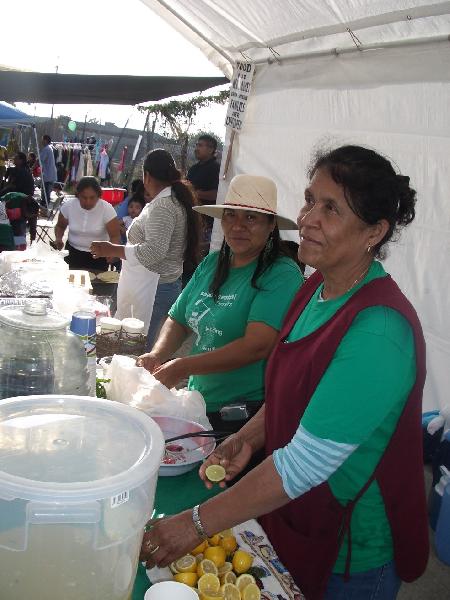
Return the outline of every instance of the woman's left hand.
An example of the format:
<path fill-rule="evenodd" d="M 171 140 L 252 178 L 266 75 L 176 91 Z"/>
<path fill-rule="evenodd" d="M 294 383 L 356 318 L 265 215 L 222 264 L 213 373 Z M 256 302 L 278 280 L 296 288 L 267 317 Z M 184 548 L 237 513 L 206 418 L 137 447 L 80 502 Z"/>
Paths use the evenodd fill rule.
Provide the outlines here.
<path fill-rule="evenodd" d="M 156 565 L 159 567 L 166 567 L 173 561 L 178 559 L 193 550 L 196 546 L 200 544 L 201 540 L 196 531 L 193 523 L 191 511 L 186 511 L 175 516 L 159 520 L 157 520 L 150 530 L 145 533 L 141 548 L 140 561 L 146 561 L 146 567 L 151 568 Z"/>
<path fill-rule="evenodd" d="M 93 241 L 90 247 L 90 251 L 93 257 L 93 258 L 112 257 L 114 256 L 114 245 L 107 241 Z"/>
<path fill-rule="evenodd" d="M 173 387 L 190 374 L 186 372 L 185 361 L 183 358 L 176 358 L 165 363 L 160 366 L 152 373 L 154 377 L 169 389 L 173 388 Z"/>

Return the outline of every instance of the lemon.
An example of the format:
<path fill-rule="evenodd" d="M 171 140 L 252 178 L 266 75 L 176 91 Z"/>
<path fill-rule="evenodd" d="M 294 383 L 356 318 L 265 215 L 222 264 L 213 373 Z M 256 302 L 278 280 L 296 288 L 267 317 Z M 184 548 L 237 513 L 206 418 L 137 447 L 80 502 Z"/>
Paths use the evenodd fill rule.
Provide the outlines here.
<path fill-rule="evenodd" d="M 204 593 L 200 593 L 200 596 L 201 600 L 216 600 L 219 598 L 223 598 L 222 594 L 219 590 L 219 592 L 212 592 Z"/>
<path fill-rule="evenodd" d="M 208 546 L 208 542 L 205 540 L 197 546 L 189 553 L 195 556 L 204 552 L 204 551 Z"/>
<path fill-rule="evenodd" d="M 176 561 L 174 566 L 178 573 L 189 573 L 187 572 L 195 573 L 197 569 L 197 563 L 195 557 L 189 554 L 184 556 Z"/>
<path fill-rule="evenodd" d="M 232 571 L 232 564 L 229 562 L 225 562 L 223 566 L 222 566 L 218 569 L 218 573 L 219 577 L 231 571 Z"/>
<path fill-rule="evenodd" d="M 178 582 L 189 586 L 190 587 L 194 587 L 198 581 L 198 577 L 196 573 L 190 572 L 185 572 L 181 573 L 178 573 L 174 575 L 173 579 Z"/>
<path fill-rule="evenodd" d="M 230 571 L 220 576 L 220 580 L 222 585 L 226 583 L 230 583 L 235 584 L 237 579 L 237 578 L 234 572 Z"/>
<path fill-rule="evenodd" d="M 248 574 L 243 574 L 238 577 L 236 581 L 236 585 L 241 593 L 243 592 L 243 591 L 249 584 L 256 583 L 254 578 L 252 575 Z"/>
<path fill-rule="evenodd" d="M 212 574 L 217 576 L 218 574 L 218 569 L 216 565 L 213 561 L 205 559 L 203 559 L 197 566 L 197 573 L 199 577 L 200 577 L 206 574 Z"/>
<path fill-rule="evenodd" d="M 218 568 L 222 567 L 226 561 L 226 552 L 222 547 L 218 546 L 210 546 L 205 550 L 204 555 L 205 559 L 213 561 Z"/>
<path fill-rule="evenodd" d="M 251 583 L 245 587 L 240 597 L 244 600 L 260 600 L 261 598 L 261 593 L 258 586 L 254 583 Z"/>
<path fill-rule="evenodd" d="M 217 576 L 210 573 L 208 573 L 200 577 L 198 581 L 198 589 L 201 594 L 208 594 L 212 592 L 219 592 L 220 586 L 220 581 Z"/>
<path fill-rule="evenodd" d="M 220 546 L 223 547 L 227 555 L 229 555 L 233 553 L 237 548 L 237 542 L 235 537 L 233 536 L 225 536 L 220 539 Z"/>
<path fill-rule="evenodd" d="M 210 545 L 214 546 L 218 546 L 220 543 L 221 539 L 220 534 L 216 534 L 209 538 L 208 537 L 208 541 Z"/>
<path fill-rule="evenodd" d="M 249 570 L 253 563 L 253 557 L 248 553 L 242 550 L 238 550 L 234 553 L 232 561 L 233 569 L 237 575 L 245 573 Z"/>
<path fill-rule="evenodd" d="M 219 533 L 219 536 L 222 537 L 228 537 L 233 536 L 233 530 L 231 529 L 227 529 Z"/>
<path fill-rule="evenodd" d="M 230 583 L 226 583 L 221 587 L 221 591 L 222 595 L 225 600 L 239 600 L 241 599 L 241 595 L 239 590 L 234 584 Z"/>
<path fill-rule="evenodd" d="M 208 480 L 215 483 L 224 480 L 226 475 L 225 468 L 220 465 L 211 465 L 206 468 L 205 474 Z"/>

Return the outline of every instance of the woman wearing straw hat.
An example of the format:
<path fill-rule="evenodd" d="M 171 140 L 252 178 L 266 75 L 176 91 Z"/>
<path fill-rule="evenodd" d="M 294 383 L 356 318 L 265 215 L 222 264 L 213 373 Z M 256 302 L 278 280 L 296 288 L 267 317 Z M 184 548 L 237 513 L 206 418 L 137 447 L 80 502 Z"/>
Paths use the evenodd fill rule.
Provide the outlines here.
<path fill-rule="evenodd" d="M 264 397 L 264 376 L 265 362 L 274 345 L 286 311 L 303 280 L 299 267 L 285 252 L 278 229 L 296 229 L 296 223 L 277 213 L 277 191 L 274 182 L 264 176 L 238 175 L 231 181 L 224 205 L 195 206 L 194 210 L 221 220 L 224 238 L 220 252 L 210 253 L 199 266 L 188 284 L 170 310 L 169 315 L 151 352 L 140 357 L 138 362 L 169 388 L 189 377 L 189 388 L 197 390 L 205 397 L 208 415 L 213 427 L 222 427 L 220 410 L 227 412 L 226 406 L 237 402 L 244 407 L 227 416 L 236 417 L 235 426 L 236 430 L 261 407 Z M 191 333 L 195 333 L 191 356 L 170 360 L 174 353 Z"/>

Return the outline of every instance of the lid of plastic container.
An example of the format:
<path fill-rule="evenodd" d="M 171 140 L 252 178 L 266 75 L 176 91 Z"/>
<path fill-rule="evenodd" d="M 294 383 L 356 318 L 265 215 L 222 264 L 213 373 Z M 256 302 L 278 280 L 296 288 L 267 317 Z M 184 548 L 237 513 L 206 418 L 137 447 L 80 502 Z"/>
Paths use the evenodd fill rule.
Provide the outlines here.
<path fill-rule="evenodd" d="M 44 299 L 27 299 L 23 306 L 5 306 L 0 308 L 0 323 L 29 330 L 56 330 L 65 328 L 71 321 L 59 313 L 47 307 L 47 301 Z"/>
<path fill-rule="evenodd" d="M 138 319 L 134 318 L 126 318 L 122 320 L 122 327 L 126 332 L 133 333 L 140 333 L 144 331 L 144 322 Z"/>
<path fill-rule="evenodd" d="M 18 498 L 39 501 L 60 501 L 81 502 L 111 497 L 136 488 L 157 475 L 164 448 L 164 439 L 160 429 L 152 419 L 144 413 L 121 403 L 88 397 L 51 395 L 43 396 L 26 396 L 3 400 L 0 404 L 0 498 L 11 499 Z"/>
<path fill-rule="evenodd" d="M 122 324 L 121 320 L 111 317 L 101 317 L 100 320 L 100 325 L 102 330 L 105 329 L 105 330 L 116 331 L 120 330 L 122 326 Z"/>

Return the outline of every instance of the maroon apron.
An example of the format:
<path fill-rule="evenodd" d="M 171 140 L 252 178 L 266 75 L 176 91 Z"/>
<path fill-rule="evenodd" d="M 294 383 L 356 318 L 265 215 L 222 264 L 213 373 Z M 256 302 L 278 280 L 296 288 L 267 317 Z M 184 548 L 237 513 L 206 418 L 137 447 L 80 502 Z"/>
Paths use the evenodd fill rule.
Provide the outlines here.
<path fill-rule="evenodd" d="M 303 414 L 316 388 L 332 359 L 343 337 L 360 311 L 371 306 L 382 305 L 395 309 L 409 321 L 414 333 L 416 357 L 416 380 L 394 433 L 375 471 L 354 499 L 345 506 L 341 505 L 333 495 L 327 481 L 277 510 L 261 518 L 261 522 L 280 559 L 285 565 L 308 600 L 320 600 L 323 596 L 345 535 L 349 541 L 345 576 L 349 577 L 351 562 L 351 518 L 354 505 L 375 479 L 379 485 L 392 532 L 396 569 L 402 580 L 411 581 L 420 576 L 425 569 L 428 557 L 428 534 L 422 452 L 422 394 L 425 378 L 425 344 L 419 320 L 413 308 L 390 276 L 375 279 L 360 288 L 332 318 L 311 334 L 295 342 L 285 343 L 286 338 L 323 279 L 317 271 L 307 281 L 295 298 L 288 312 L 277 344 L 269 360 L 266 372 L 266 454 L 271 455 L 275 449 L 285 446 L 293 438 Z"/>

